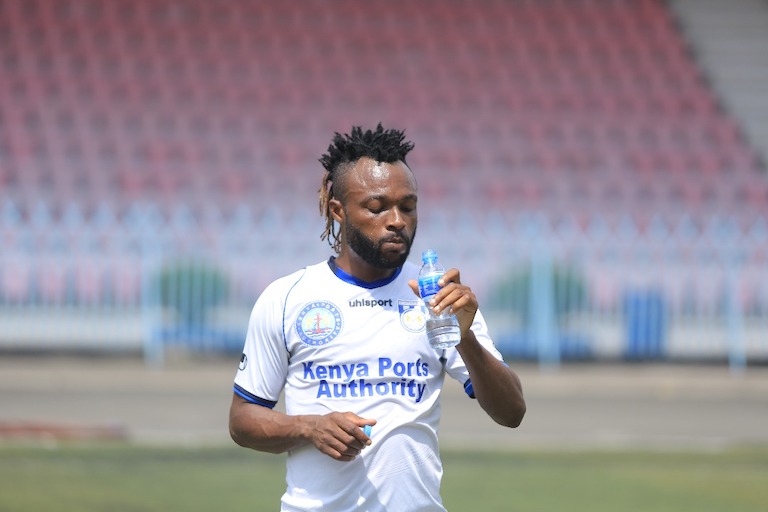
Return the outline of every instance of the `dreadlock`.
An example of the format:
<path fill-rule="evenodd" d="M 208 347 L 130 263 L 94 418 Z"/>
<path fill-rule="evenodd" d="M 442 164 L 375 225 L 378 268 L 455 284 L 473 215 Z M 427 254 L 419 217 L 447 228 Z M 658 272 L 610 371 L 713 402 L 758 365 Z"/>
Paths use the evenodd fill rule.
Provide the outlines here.
<path fill-rule="evenodd" d="M 399 161 L 406 162 L 405 156 L 415 147 L 413 143 L 405 140 L 404 132 L 394 129 L 385 130 L 379 122 L 375 131 L 368 130 L 364 132 L 360 126 L 354 126 L 349 134 L 342 135 L 336 132 L 332 142 L 327 151 L 319 160 L 325 169 L 319 193 L 319 203 L 320 213 L 326 218 L 326 226 L 320 240 L 327 240 L 336 253 L 340 252 L 341 243 L 339 238 L 339 234 L 330 212 L 330 199 L 341 199 L 342 193 L 339 185 L 344 171 L 362 157 L 368 157 L 378 162 L 392 163 Z"/>

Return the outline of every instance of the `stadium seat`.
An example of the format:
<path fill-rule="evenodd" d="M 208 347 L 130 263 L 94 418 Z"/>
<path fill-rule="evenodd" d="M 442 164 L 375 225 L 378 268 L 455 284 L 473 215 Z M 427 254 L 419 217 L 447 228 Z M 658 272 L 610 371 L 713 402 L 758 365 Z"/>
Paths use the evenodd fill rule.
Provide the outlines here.
<path fill-rule="evenodd" d="M 280 173 L 288 183 L 298 183 L 326 146 L 331 131 L 384 120 L 404 124 L 418 145 L 412 161 L 420 168 L 425 191 L 448 200 L 454 193 L 437 184 L 443 172 L 473 167 L 491 197 L 514 195 L 542 209 L 561 209 L 558 201 L 572 193 L 540 194 L 533 183 L 493 188 L 513 171 L 529 182 L 528 173 L 543 173 L 581 182 L 605 179 L 606 172 L 621 174 L 628 195 L 638 188 L 634 176 L 676 174 L 708 179 L 759 172 L 762 167 L 733 120 L 719 106 L 665 3 L 659 0 L 608 3 L 592 0 L 561 2 L 485 2 L 481 5 L 413 6 L 403 0 L 362 5 L 344 0 L 334 16 L 319 2 L 258 7 L 238 0 L 214 7 L 200 0 L 178 4 L 170 0 L 64 4 L 50 0 L 37 0 L 25 6 L 13 1 L 2 5 L 1 27 L 10 28 L 0 49 L 2 118 L 9 161 L 1 163 L 0 183 L 14 182 L 31 196 L 38 188 L 85 195 L 108 193 L 118 204 L 151 194 L 172 202 L 198 201 L 206 187 L 237 201 L 272 189 L 273 181 L 252 179 L 250 173 Z M 371 22 L 382 37 L 370 40 Z"/>

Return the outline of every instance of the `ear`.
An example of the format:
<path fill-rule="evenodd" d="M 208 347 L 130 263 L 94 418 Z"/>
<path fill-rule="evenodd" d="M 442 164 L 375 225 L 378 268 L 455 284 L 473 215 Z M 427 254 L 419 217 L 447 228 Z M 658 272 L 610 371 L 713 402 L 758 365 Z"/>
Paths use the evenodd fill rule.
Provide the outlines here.
<path fill-rule="evenodd" d="M 337 199 L 329 199 L 329 209 L 331 217 L 337 222 L 342 223 L 345 217 L 345 212 L 342 203 Z"/>

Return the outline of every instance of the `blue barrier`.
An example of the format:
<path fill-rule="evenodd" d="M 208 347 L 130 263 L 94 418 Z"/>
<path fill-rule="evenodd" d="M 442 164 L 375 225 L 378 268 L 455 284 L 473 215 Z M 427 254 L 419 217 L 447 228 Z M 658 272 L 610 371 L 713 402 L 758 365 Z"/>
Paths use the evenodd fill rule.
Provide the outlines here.
<path fill-rule="evenodd" d="M 689 222 L 654 223 L 654 229 L 643 231 L 628 218 L 616 226 L 597 216 L 579 230 L 572 224 L 562 227 L 542 215 L 523 214 L 505 224 L 497 217 L 486 225 L 484 217 L 465 217 L 460 223 L 446 212 L 436 219 L 455 227 L 457 244 L 446 241 L 438 221 L 430 231 L 428 214 L 416 244 L 438 247 L 450 265 L 460 267 L 463 279 L 474 288 L 500 350 L 508 357 L 535 360 L 552 367 L 562 360 L 601 359 L 642 360 L 720 358 L 738 371 L 751 361 L 768 360 L 768 270 L 761 259 L 768 251 L 763 219 L 757 219 L 752 228 L 712 218 L 697 228 Z M 236 352 L 242 344 L 252 304 L 268 283 L 303 266 L 329 257 L 327 247 L 317 241 L 321 220 L 311 212 L 268 211 L 269 215 L 254 215 L 245 204 L 236 207 L 231 216 L 219 215 L 215 230 L 194 215 L 164 212 L 154 204 L 134 203 L 121 215 L 104 205 L 87 216 L 73 204 L 58 218 L 42 203 L 23 213 L 9 201 L 0 204 L 0 350 L 22 346 L 26 351 L 51 346 L 76 350 L 99 340 L 104 351 L 134 347 L 144 352 L 147 361 L 161 365 L 167 347 L 193 351 Z M 502 305 L 490 292 L 508 274 L 516 291 Z M 180 262 L 190 266 L 165 274 Z"/>
<path fill-rule="evenodd" d="M 664 298 L 660 292 L 655 290 L 632 290 L 625 294 L 623 302 L 623 309 L 626 343 L 624 357 L 629 360 L 658 360 L 664 357 L 668 321 L 666 307 Z"/>

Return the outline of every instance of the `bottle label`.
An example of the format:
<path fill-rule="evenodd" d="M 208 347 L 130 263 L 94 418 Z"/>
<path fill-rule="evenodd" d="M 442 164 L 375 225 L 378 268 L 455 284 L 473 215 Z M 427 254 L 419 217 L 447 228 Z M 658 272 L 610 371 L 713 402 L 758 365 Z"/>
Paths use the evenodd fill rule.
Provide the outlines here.
<path fill-rule="evenodd" d="M 418 280 L 419 290 L 420 295 L 422 298 L 429 297 L 437 293 L 441 288 L 438 284 L 438 281 L 443 274 L 431 274 L 433 275 L 424 276 Z"/>

